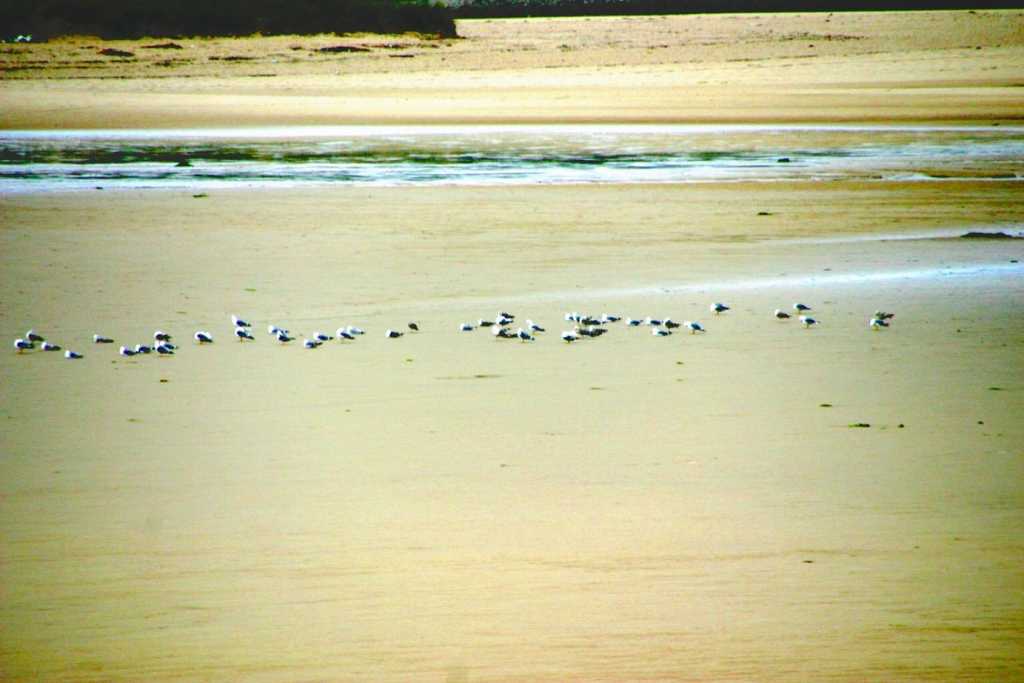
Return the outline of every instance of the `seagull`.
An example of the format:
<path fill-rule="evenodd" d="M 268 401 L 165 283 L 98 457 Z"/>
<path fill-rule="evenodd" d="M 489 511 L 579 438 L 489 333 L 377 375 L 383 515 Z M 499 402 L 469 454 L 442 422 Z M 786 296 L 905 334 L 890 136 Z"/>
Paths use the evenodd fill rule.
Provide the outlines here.
<path fill-rule="evenodd" d="M 880 317 L 876 314 L 869 322 L 869 326 L 876 331 L 883 327 L 887 327 L 890 325 L 884 319 Z"/>
<path fill-rule="evenodd" d="M 121 346 L 119 351 L 120 355 L 126 356 L 130 357 L 136 355 L 137 352 L 124 346 Z"/>
<path fill-rule="evenodd" d="M 808 306 L 799 302 L 793 304 L 793 309 L 799 312 L 804 313 L 802 312 L 813 310 Z"/>
<path fill-rule="evenodd" d="M 574 342 L 579 341 L 579 335 L 572 331 L 563 331 L 561 337 L 565 342 L 570 343 Z"/>
<path fill-rule="evenodd" d="M 304 339 L 303 344 L 304 348 L 313 349 L 319 347 L 322 343 L 321 341 L 314 339 Z"/>
<path fill-rule="evenodd" d="M 565 313 L 565 320 L 569 322 L 574 322 L 579 323 L 582 317 L 579 313 L 575 312 L 570 313 Z"/>
<path fill-rule="evenodd" d="M 515 315 L 500 311 L 499 310 L 498 317 L 509 319 L 511 321 L 515 319 Z"/>
<path fill-rule="evenodd" d="M 617 322 L 622 319 L 618 316 L 606 314 L 601 315 L 601 323 L 612 323 Z"/>
<path fill-rule="evenodd" d="M 161 356 L 174 355 L 175 346 L 166 343 L 162 343 L 157 345 L 155 349 L 157 353 Z"/>
<path fill-rule="evenodd" d="M 288 336 L 287 332 L 283 330 L 279 330 L 276 336 L 277 340 L 283 343 L 287 343 L 293 341 L 295 338 Z"/>
<path fill-rule="evenodd" d="M 583 325 L 590 326 L 594 326 L 599 325 L 604 323 L 601 320 L 592 316 L 583 316 L 578 322 Z"/>
<path fill-rule="evenodd" d="M 208 332 L 202 331 L 197 331 L 194 336 L 197 341 L 201 344 L 208 343 L 213 343 L 213 339 L 212 335 Z"/>
<path fill-rule="evenodd" d="M 662 320 L 654 319 L 651 317 L 647 317 L 644 322 L 650 326 L 660 326 L 664 323 Z"/>
<path fill-rule="evenodd" d="M 517 329 L 516 336 L 522 341 L 520 342 L 532 341 L 534 340 L 534 336 L 522 328 L 521 327 Z"/>
<path fill-rule="evenodd" d="M 320 332 L 314 332 L 313 338 L 320 342 L 330 341 L 332 338 L 331 336 Z"/>
<path fill-rule="evenodd" d="M 546 329 L 535 323 L 530 319 L 527 319 L 526 324 L 527 322 L 527 329 L 532 332 L 542 332 L 546 331 Z"/>
<path fill-rule="evenodd" d="M 156 331 L 154 334 L 154 340 L 158 342 L 167 342 L 172 339 L 172 335 L 169 334 L 162 331 Z"/>
<path fill-rule="evenodd" d="M 495 339 L 506 339 L 515 337 L 516 335 L 504 327 L 499 326 L 495 326 L 492 331 L 492 333 Z"/>
<path fill-rule="evenodd" d="M 386 332 L 386 338 L 390 338 L 392 339 L 401 337 L 405 333 L 395 331 L 388 329 Z"/>
<path fill-rule="evenodd" d="M 46 351 L 60 351 L 61 347 L 57 345 L 49 343 L 50 342 L 43 341 L 40 346 L 41 350 Z"/>
<path fill-rule="evenodd" d="M 629 326 L 633 326 L 633 327 L 641 325 L 643 321 L 631 318 L 632 317 L 627 317 L 623 324 Z"/>
<path fill-rule="evenodd" d="M 152 347 L 147 346 L 140 344 L 136 344 L 135 350 L 137 354 L 149 354 L 153 351 Z"/>
<path fill-rule="evenodd" d="M 791 318 L 791 315 L 776 308 L 774 313 L 775 317 L 782 320 Z"/>
<path fill-rule="evenodd" d="M 652 330 L 653 336 L 657 336 L 662 337 L 668 336 L 672 334 L 672 331 L 668 329 L 656 328 Z"/>
<path fill-rule="evenodd" d="M 695 334 L 697 332 L 703 332 L 707 331 L 697 322 L 693 321 L 684 321 L 683 325 L 691 330 L 691 334 Z"/>
<path fill-rule="evenodd" d="M 114 343 L 113 339 L 101 336 L 102 335 L 95 334 L 93 337 L 93 343 L 108 344 Z"/>
<path fill-rule="evenodd" d="M 710 304 L 709 310 L 717 315 L 725 311 L 730 310 L 730 308 L 722 303 L 718 302 Z"/>
<path fill-rule="evenodd" d="M 881 311 L 875 311 L 874 317 L 880 320 L 884 321 L 893 318 L 895 314 Z"/>
<path fill-rule="evenodd" d="M 344 328 L 340 328 L 337 332 L 337 336 L 340 341 L 349 340 L 353 340 L 356 338 L 352 334 L 348 333 Z"/>
<path fill-rule="evenodd" d="M 664 320 L 664 326 L 669 329 L 673 329 L 677 328 L 681 326 L 681 324 L 671 320 L 669 317 Z"/>
<path fill-rule="evenodd" d="M 800 322 L 804 324 L 805 328 L 809 328 L 810 326 L 818 324 L 817 320 L 811 317 L 802 314 L 799 318 Z"/>
<path fill-rule="evenodd" d="M 486 320 L 482 319 L 478 319 L 478 326 L 483 327 L 489 327 L 493 325 L 493 321 Z"/>
<path fill-rule="evenodd" d="M 26 333 L 25 337 L 28 341 L 33 342 L 42 342 L 46 340 L 40 335 L 33 330 L 29 329 Z"/>
<path fill-rule="evenodd" d="M 240 342 L 246 339 L 253 340 L 255 339 L 247 327 L 238 326 L 235 329 L 234 333 Z"/>
<path fill-rule="evenodd" d="M 459 329 L 462 331 L 471 331 L 475 329 L 476 328 L 472 325 L 468 323 L 461 323 Z"/>
<path fill-rule="evenodd" d="M 17 350 L 20 355 L 25 350 L 35 349 L 35 344 L 31 341 L 24 339 L 18 338 L 14 343 L 14 346 Z"/>
<path fill-rule="evenodd" d="M 416 322 L 409 322 L 408 324 L 408 328 L 412 331 L 416 332 L 420 330 Z"/>
<path fill-rule="evenodd" d="M 72 359 L 79 359 L 83 358 L 83 355 L 71 350 L 66 350 L 64 354 L 65 358 Z"/>
<path fill-rule="evenodd" d="M 346 329 L 347 333 L 351 335 L 361 335 L 365 334 L 363 330 L 350 325 Z"/>
<path fill-rule="evenodd" d="M 286 335 L 288 334 L 288 330 L 283 329 L 275 326 L 276 325 L 268 325 L 268 333 L 274 336 L 278 336 L 282 333 Z"/>
<path fill-rule="evenodd" d="M 238 327 L 251 327 L 250 323 L 242 319 L 237 317 L 236 315 L 231 315 L 232 324 Z"/>
<path fill-rule="evenodd" d="M 494 322 L 500 326 L 506 326 L 510 324 L 514 321 L 514 317 L 509 317 L 503 314 L 499 313 Z"/>

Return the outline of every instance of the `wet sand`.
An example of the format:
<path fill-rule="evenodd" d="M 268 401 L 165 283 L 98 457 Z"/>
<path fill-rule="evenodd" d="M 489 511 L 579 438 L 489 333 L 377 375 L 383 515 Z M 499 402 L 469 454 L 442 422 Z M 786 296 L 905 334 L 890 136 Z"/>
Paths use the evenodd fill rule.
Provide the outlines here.
<path fill-rule="evenodd" d="M 13 681 L 345 681 L 1012 680 L 1024 677 L 1022 599 L 1024 293 L 1022 240 L 960 240 L 970 230 L 1019 232 L 1024 219 L 1017 181 L 938 180 L 907 183 L 856 182 L 497 188 L 335 188 L 195 193 L 171 190 L 0 195 L 0 335 L 9 344 L 0 357 L 0 535 L 0 678 Z M 659 338 L 618 323 L 603 337 L 568 345 L 558 339 L 568 312 L 700 320 L 708 332 Z M 501 309 L 548 327 L 534 342 L 496 341 L 486 331 L 457 328 Z M 88 340 L 97 332 L 131 344 L 148 342 L 157 328 L 171 332 L 182 347 L 173 358 L 125 358 Z M 352 323 L 368 334 L 312 350 L 271 340 L 269 323 L 305 336 Z M 86 356 L 77 362 L 39 351 L 18 355 L 9 343 L 30 328 Z M 771 314 L 798 301 L 810 304 L 821 325 L 807 329 Z M 28 80 L 1 86 L 67 93 L 77 80 Z M 232 341 L 231 313 L 254 322 L 256 342 Z M 867 321 L 877 308 L 895 312 L 890 329 L 870 331 Z M 411 321 L 421 328 L 394 341 L 382 333 Z M 202 328 L 218 340 L 200 348 L 190 336 Z M 85 93 L 81 120 L 99 116 Z M 732 306 L 718 317 L 707 310 L 713 300 Z M 39 119 L 59 127 L 72 118 Z"/>

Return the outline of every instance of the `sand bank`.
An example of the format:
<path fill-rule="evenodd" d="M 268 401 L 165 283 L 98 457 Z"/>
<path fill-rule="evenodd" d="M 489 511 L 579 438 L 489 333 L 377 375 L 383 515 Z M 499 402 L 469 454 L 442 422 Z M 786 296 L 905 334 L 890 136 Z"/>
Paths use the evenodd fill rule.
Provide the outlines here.
<path fill-rule="evenodd" d="M 280 124 L 567 122 L 765 122 L 891 121 L 994 122 L 1019 120 L 1024 112 L 1024 44 L 1021 40 L 1024 12 L 1007 11 L 710 16 L 541 20 L 469 21 L 459 23 L 460 40 L 436 41 L 407 36 L 299 36 L 212 40 L 179 40 L 181 51 L 146 48 L 163 40 L 106 43 L 87 38 L 47 44 L 6 46 L 2 55 L 0 126 L 7 128 L 97 128 L 229 126 Z M 107 47 L 132 53 L 132 58 L 110 58 L 96 54 Z M 367 52 L 325 53 L 320 50 L 338 45 L 361 48 Z"/>
<path fill-rule="evenodd" d="M 985 680 L 1020 675 L 1021 364 L 1021 242 L 878 238 L 947 233 L 1023 220 L 1013 182 L 713 186 L 224 192 L 197 199 L 182 191 L 3 197 L 3 339 L 32 327 L 87 356 L 77 362 L 42 353 L 0 355 L 3 377 L 3 669 L 6 680 L 531 680 Z M 568 346 L 557 339 L 571 311 L 701 320 L 708 333 L 660 338 L 619 324 L 602 338 Z M 549 329 L 534 343 L 497 342 L 485 331 L 459 332 L 458 323 L 495 315 L 502 308 Z M 97 331 L 127 342 L 146 342 L 158 327 L 183 344 L 175 358 L 126 359 L 86 341 Z M 273 342 L 263 330 L 271 322 L 305 335 L 354 323 L 368 335 L 310 351 Z M 799 299 L 811 304 L 822 325 L 809 330 L 771 315 Z M 230 313 L 253 318 L 257 342 L 231 341 Z M 866 321 L 877 307 L 897 312 L 891 328 L 872 333 Z M 422 329 L 392 342 L 382 332 L 412 320 Z M 216 334 L 213 347 L 189 343 L 197 328 Z M 714 299 L 733 307 L 720 317 L 706 311 Z M 842 276 L 874 273 L 877 279 L 852 283 Z"/>

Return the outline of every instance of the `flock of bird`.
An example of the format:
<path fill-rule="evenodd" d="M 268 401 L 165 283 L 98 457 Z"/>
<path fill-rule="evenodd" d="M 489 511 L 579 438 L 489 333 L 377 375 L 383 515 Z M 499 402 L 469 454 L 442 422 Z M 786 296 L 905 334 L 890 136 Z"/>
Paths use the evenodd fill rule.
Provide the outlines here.
<path fill-rule="evenodd" d="M 595 338 L 607 333 L 609 325 L 621 322 L 628 327 L 649 326 L 653 336 L 664 337 L 681 328 L 694 334 L 706 332 L 705 328 L 697 321 L 676 322 L 669 318 L 657 319 L 650 317 L 639 319 L 606 314 L 596 317 L 573 312 L 565 314 L 565 321 L 573 324 L 573 329 L 562 332 L 561 339 L 570 344 L 579 341 L 582 337 Z M 534 341 L 537 334 L 546 332 L 545 328 L 528 319 L 523 327 L 512 330 L 516 315 L 500 312 L 493 320 L 479 319 L 476 324 L 461 323 L 459 329 L 466 332 L 488 327 L 495 339 L 517 339 L 524 343 Z M 172 342 L 172 335 L 159 330 L 154 333 L 154 344 L 137 344 L 133 346 L 120 346 L 119 355 L 129 357 L 141 354 L 173 355 L 179 347 Z M 331 340 L 352 341 L 365 332 L 353 326 L 342 326 L 333 335 L 317 332 L 301 341 L 303 348 L 314 349 Z M 62 351 L 62 347 L 46 341 L 44 337 L 33 330 L 29 330 L 24 337 L 16 339 L 13 345 L 19 354 L 36 349 L 46 352 Z M 232 314 L 233 336 L 240 342 L 255 341 L 251 323 Z M 819 321 L 809 315 L 810 307 L 798 302 L 792 307 L 805 329 L 818 325 Z M 868 323 L 873 331 L 888 327 L 895 314 L 877 311 Z M 274 325 L 268 325 L 268 334 L 284 345 L 297 340 L 288 330 Z M 207 331 L 198 331 L 192 336 L 196 343 L 202 345 L 215 343 L 213 334 Z M 710 312 L 718 316 L 731 308 L 720 302 L 714 302 L 709 307 Z M 114 339 L 97 334 L 91 340 L 96 344 L 115 344 Z M 384 334 L 389 340 L 403 337 L 406 332 L 389 329 Z M 777 308 L 774 313 L 775 319 L 788 320 L 794 315 Z M 69 349 L 64 351 L 64 357 L 70 359 L 82 359 L 84 354 Z M 419 332 L 418 323 L 410 322 L 407 326 L 409 332 Z"/>

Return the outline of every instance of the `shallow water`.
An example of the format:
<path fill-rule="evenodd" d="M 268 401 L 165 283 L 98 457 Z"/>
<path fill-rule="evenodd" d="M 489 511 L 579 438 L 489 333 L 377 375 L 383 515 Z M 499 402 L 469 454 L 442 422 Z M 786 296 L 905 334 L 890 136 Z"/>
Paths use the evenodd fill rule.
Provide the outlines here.
<path fill-rule="evenodd" d="M 211 188 L 231 186 L 343 185 L 378 186 L 514 185 L 819 180 L 1024 179 L 1024 127 L 951 127 L 676 125 L 640 126 L 514 125 L 510 126 L 314 127 L 283 127 L 240 129 L 85 131 L 10 131 L 0 133 L 0 176 L 4 192 L 42 192 L 105 188 Z"/>

